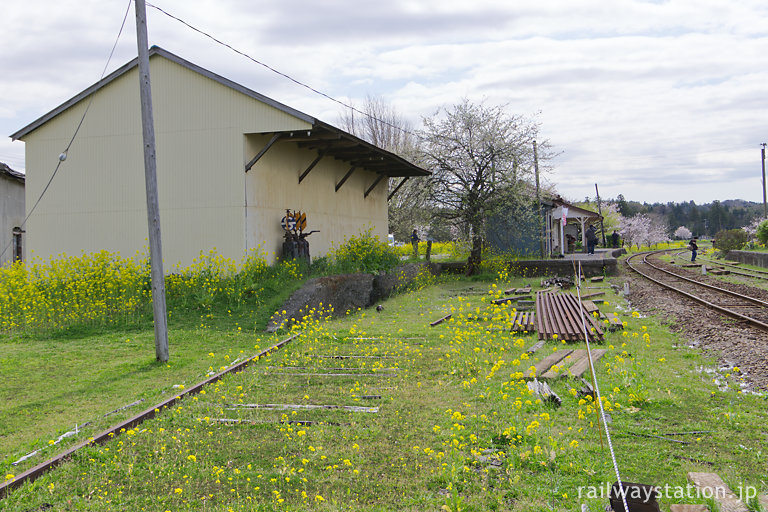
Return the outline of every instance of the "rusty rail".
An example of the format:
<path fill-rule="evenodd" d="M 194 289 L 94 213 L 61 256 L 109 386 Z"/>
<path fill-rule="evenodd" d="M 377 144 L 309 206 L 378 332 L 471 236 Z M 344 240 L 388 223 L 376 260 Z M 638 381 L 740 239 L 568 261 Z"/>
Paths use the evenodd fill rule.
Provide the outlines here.
<path fill-rule="evenodd" d="M 438 325 L 443 322 L 452 318 L 452 314 L 448 314 L 437 320 L 430 323 L 430 326 L 433 327 Z"/>
<path fill-rule="evenodd" d="M 632 264 L 632 260 L 637 257 L 643 256 L 643 263 L 657 270 L 681 280 L 715 291 L 721 292 L 727 295 L 742 299 L 757 305 L 765 307 L 768 305 L 765 301 L 744 295 L 711 285 L 694 280 L 666 270 L 654 265 L 647 260 L 648 256 L 664 252 L 668 252 L 672 250 L 660 250 L 643 253 L 638 253 L 626 259 L 628 265 L 631 269 L 647 279 L 663 287 L 676 292 L 704 305 L 715 310 L 735 318 L 743 320 L 752 325 L 760 328 L 764 330 L 768 330 L 768 324 L 761 321 L 738 312 L 715 304 L 695 295 L 657 279 L 640 270 L 638 266 Z"/>
<path fill-rule="evenodd" d="M 184 391 L 155 405 L 136 415 L 68 449 L 62 453 L 46 461 L 31 468 L 10 480 L 0 483 L 0 499 L 7 497 L 10 491 L 27 482 L 31 482 L 62 463 L 84 447 L 91 445 L 104 443 L 143 422 L 154 417 L 164 409 L 170 407 L 180 400 L 187 396 L 199 393 L 204 387 L 217 381 L 227 375 L 237 373 L 245 369 L 250 363 L 259 359 L 283 347 L 301 334 L 297 333 L 285 339 L 256 355 L 228 368 Z"/>

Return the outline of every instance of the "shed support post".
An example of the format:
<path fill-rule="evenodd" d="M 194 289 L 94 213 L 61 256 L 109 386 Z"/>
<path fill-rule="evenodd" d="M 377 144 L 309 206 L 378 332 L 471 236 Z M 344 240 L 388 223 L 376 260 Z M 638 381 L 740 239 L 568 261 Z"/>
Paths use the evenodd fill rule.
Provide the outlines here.
<path fill-rule="evenodd" d="M 560 217 L 557 222 L 560 239 L 560 249 L 561 255 L 565 255 L 566 251 L 565 242 L 565 235 L 564 230 L 565 228 Z M 562 205 L 561 207 L 561 216 L 562 214 Z"/>
<path fill-rule="evenodd" d="M 251 160 L 246 164 L 245 168 L 245 172 L 248 172 L 253 166 L 272 146 L 276 142 L 281 138 L 282 134 L 274 134 L 273 136 L 263 149 Z"/>
<path fill-rule="evenodd" d="M 338 192 L 338 191 L 352 174 L 355 171 L 356 167 L 352 166 L 342 179 L 337 183 L 335 187 L 335 191 Z"/>
<path fill-rule="evenodd" d="M 366 191 L 364 195 L 364 198 L 368 198 L 367 197 L 373 190 L 383 179 L 385 177 L 382 173 L 382 175 L 379 175 L 379 176 L 374 182 Z"/>
<path fill-rule="evenodd" d="M 393 196 L 394 196 L 410 177 L 406 176 L 396 187 L 388 196 L 387 201 L 391 200 Z"/>

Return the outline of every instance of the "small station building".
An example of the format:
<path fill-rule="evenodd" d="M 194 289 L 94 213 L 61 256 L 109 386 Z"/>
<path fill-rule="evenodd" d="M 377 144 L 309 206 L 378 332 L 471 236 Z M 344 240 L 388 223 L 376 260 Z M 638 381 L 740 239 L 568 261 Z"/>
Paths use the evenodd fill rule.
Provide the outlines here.
<path fill-rule="evenodd" d="M 563 255 L 575 252 L 575 242 L 580 239 L 583 243 L 586 230 L 590 224 L 599 222 L 602 218 L 599 214 L 568 203 L 558 196 L 543 202 L 546 208 L 545 219 L 545 254 L 552 255 Z"/>

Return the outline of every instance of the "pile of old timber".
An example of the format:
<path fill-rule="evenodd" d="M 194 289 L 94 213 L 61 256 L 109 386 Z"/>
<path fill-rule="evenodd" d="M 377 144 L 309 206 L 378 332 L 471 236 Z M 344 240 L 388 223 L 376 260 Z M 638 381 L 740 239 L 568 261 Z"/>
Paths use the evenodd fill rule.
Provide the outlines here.
<path fill-rule="evenodd" d="M 535 329 L 535 312 L 521 312 L 519 311 L 515 313 L 512 322 L 512 332 L 533 332 Z"/>
<path fill-rule="evenodd" d="M 595 349 L 591 350 L 591 359 L 588 351 L 584 349 L 573 350 L 565 349 L 553 352 L 538 362 L 526 373 L 525 377 L 530 379 L 537 377 L 544 379 L 575 378 L 581 378 L 587 371 L 590 367 L 590 360 L 593 365 L 607 353 L 607 349 Z"/>
<path fill-rule="evenodd" d="M 535 321 L 539 339 L 556 339 L 568 341 L 585 341 L 584 323 L 586 323 L 586 335 L 590 341 L 603 341 L 603 334 L 599 322 L 581 306 L 576 296 L 570 293 L 556 292 L 536 292 Z"/>

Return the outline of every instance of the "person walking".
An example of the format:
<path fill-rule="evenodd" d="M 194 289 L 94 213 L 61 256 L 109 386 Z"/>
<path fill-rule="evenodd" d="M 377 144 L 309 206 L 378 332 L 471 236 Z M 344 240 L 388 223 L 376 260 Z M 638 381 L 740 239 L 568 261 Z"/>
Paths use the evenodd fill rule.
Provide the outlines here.
<path fill-rule="evenodd" d="M 414 229 L 411 236 L 411 241 L 413 249 L 413 252 L 414 258 L 418 259 L 418 244 L 420 240 L 416 229 Z"/>
<path fill-rule="evenodd" d="M 695 237 L 690 240 L 689 244 L 689 248 L 691 251 L 691 262 L 695 262 L 697 256 L 698 246 L 696 240 L 698 239 Z"/>
<path fill-rule="evenodd" d="M 597 240 L 596 231 L 593 225 L 590 225 L 586 232 L 587 254 L 594 254 L 595 247 L 597 244 Z"/>

